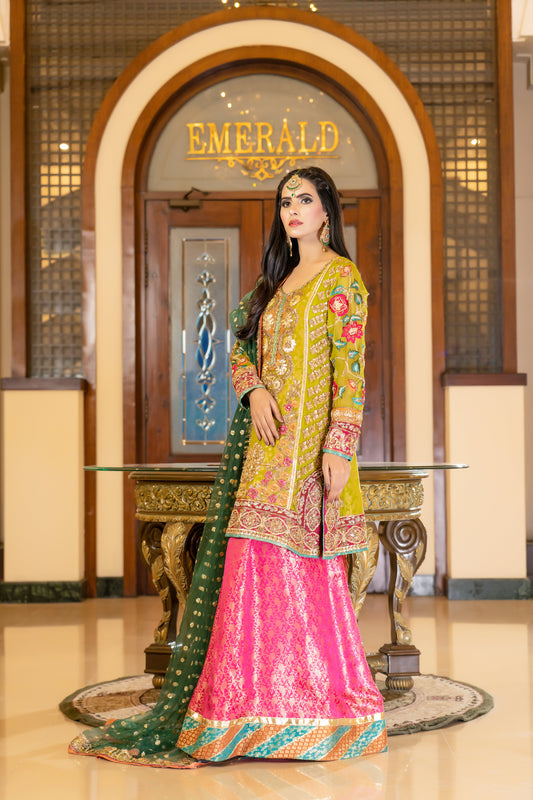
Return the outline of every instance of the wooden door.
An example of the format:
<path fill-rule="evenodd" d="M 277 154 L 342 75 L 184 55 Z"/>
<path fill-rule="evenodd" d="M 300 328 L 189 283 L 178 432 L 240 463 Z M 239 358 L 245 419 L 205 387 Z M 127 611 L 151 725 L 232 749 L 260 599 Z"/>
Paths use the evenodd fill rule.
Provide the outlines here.
<path fill-rule="evenodd" d="M 226 297 L 229 307 L 254 286 L 260 271 L 261 254 L 274 212 L 274 201 L 270 199 L 203 200 L 195 207 L 179 207 L 179 201 L 149 198 L 145 203 L 144 329 L 139 336 L 143 343 L 142 394 L 144 398 L 144 418 L 142 441 L 138 443 L 139 460 L 149 463 L 166 463 L 180 461 L 218 461 L 224 437 L 209 445 L 199 442 L 181 449 L 173 428 L 191 412 L 185 398 L 186 388 L 182 392 L 181 408 L 188 408 L 187 413 L 175 413 L 173 393 L 179 378 L 176 361 L 190 351 L 192 339 L 179 350 L 179 333 L 184 339 L 195 332 L 177 329 L 172 318 L 176 313 L 175 265 L 176 251 L 186 246 L 184 242 L 208 242 L 195 260 L 202 267 L 201 259 L 210 260 L 209 248 L 216 240 L 227 255 L 229 283 L 233 298 Z M 382 294 L 380 198 L 349 198 L 344 201 L 344 219 L 349 252 L 355 254 L 355 259 L 369 292 L 369 315 L 366 340 L 366 395 L 364 425 L 358 452 L 359 460 L 378 461 L 388 458 L 390 447 L 387 435 L 387 409 L 384 371 L 387 316 Z M 231 388 L 226 402 L 221 400 L 223 379 L 219 376 L 210 395 L 208 383 L 205 404 L 213 401 L 219 404 L 219 417 L 230 416 Z M 198 326 L 188 314 L 191 305 L 200 303 L 182 298 L 180 310 L 184 328 Z M 225 321 L 222 329 L 220 322 L 210 340 L 216 340 L 221 354 L 227 337 Z M 149 591 L 144 568 L 138 569 L 139 591 Z M 184 282 L 190 278 L 184 255 L 180 273 Z M 202 335 L 197 331 L 193 346 L 197 347 Z"/>
<path fill-rule="evenodd" d="M 227 314 L 243 294 L 253 287 L 260 271 L 260 261 L 263 244 L 263 205 L 261 200 L 237 201 L 207 200 L 190 209 L 174 207 L 171 200 L 146 201 L 146 250 L 144 350 L 144 423 L 142 457 L 148 463 L 218 460 L 226 432 L 225 424 L 234 406 L 229 378 L 229 337 Z"/>
<path fill-rule="evenodd" d="M 144 407 L 145 415 L 143 457 L 147 463 L 166 463 L 174 461 L 216 460 L 222 445 L 189 447 L 187 452 L 180 451 L 173 443 L 177 437 L 172 435 L 172 398 L 171 379 L 177 368 L 176 359 L 180 356 L 172 350 L 171 268 L 173 232 L 188 232 L 195 230 L 208 237 L 221 230 L 226 238 L 229 231 L 235 231 L 235 245 L 228 240 L 227 248 L 236 248 L 235 261 L 238 275 L 234 275 L 233 306 L 237 299 L 252 288 L 259 274 L 262 248 L 271 223 L 274 206 L 273 200 L 205 200 L 197 207 L 186 210 L 172 205 L 172 201 L 155 200 L 146 202 L 146 248 L 144 358 Z M 389 447 L 384 435 L 386 410 L 383 367 L 383 324 L 386 317 L 382 299 L 380 236 L 380 200 L 376 198 L 345 200 L 344 217 L 349 252 L 355 251 L 355 259 L 369 292 L 369 315 L 366 338 L 366 395 L 364 425 L 360 443 L 359 459 L 366 461 L 379 461 L 387 457 Z M 217 334 L 219 342 L 228 335 L 219 327 Z M 222 387 L 219 380 L 217 391 Z"/>

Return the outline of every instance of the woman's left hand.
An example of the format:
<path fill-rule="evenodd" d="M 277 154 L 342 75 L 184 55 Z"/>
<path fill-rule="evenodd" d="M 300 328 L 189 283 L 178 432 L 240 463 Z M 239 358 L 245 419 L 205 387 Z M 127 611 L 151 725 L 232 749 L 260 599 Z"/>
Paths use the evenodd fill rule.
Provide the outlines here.
<path fill-rule="evenodd" d="M 342 491 L 346 485 L 350 476 L 351 462 L 341 456 L 336 455 L 332 453 L 324 453 L 322 460 L 322 468 L 325 486 L 328 494 L 328 500 L 334 501 L 338 500 Z"/>

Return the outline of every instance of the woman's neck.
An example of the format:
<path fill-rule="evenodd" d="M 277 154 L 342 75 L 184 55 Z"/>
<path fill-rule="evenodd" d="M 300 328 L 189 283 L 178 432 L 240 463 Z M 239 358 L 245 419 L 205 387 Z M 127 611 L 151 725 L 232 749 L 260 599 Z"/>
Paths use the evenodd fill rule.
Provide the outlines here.
<path fill-rule="evenodd" d="M 336 254 L 329 248 L 324 252 L 321 245 L 317 248 L 300 248 L 300 260 L 288 276 L 283 282 L 283 288 L 286 293 L 290 293 L 297 290 L 306 284 L 326 266 Z"/>
<path fill-rule="evenodd" d="M 325 252 L 320 241 L 316 240 L 310 241 L 298 240 L 299 254 L 299 261 L 297 268 L 303 271 L 310 267 L 314 267 L 319 264 L 327 262 L 334 255 L 332 250 L 328 247 Z"/>

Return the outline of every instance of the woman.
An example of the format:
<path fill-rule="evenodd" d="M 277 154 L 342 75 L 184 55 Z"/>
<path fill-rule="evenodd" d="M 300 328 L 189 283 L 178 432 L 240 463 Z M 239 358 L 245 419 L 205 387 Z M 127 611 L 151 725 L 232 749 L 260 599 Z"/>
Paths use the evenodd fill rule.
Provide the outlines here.
<path fill-rule="evenodd" d="M 186 609 L 159 701 L 151 713 L 83 734 L 71 744 L 71 752 L 98 755 L 123 762 L 173 767 L 197 766 L 240 756 L 278 759 L 329 760 L 379 752 L 387 748 L 383 703 L 366 663 L 348 591 L 344 555 L 366 549 L 365 526 L 355 453 L 361 422 L 364 393 L 364 332 L 367 292 L 343 242 L 339 196 L 331 178 L 322 169 L 311 167 L 290 172 L 278 186 L 275 217 L 262 262 L 262 279 L 234 316 L 238 338 L 232 354 L 233 383 L 241 404 L 230 429 L 201 543 Z"/>

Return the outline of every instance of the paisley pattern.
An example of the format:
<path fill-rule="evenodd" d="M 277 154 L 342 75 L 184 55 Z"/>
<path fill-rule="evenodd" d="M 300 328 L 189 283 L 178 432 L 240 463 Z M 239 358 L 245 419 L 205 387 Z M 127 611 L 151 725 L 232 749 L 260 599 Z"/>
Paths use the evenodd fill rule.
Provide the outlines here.
<path fill-rule="evenodd" d="M 287 293 L 280 287 L 262 316 L 262 367 L 260 371 L 247 359 L 240 342 L 236 342 L 232 356 L 234 387 L 240 399 L 253 388 L 262 385 L 276 398 L 284 422 L 279 427 L 280 436 L 273 447 L 260 442 L 253 430 L 238 492 L 227 532 L 228 536 L 255 539 L 272 543 L 307 557 L 331 557 L 367 549 L 366 529 L 355 453 L 360 430 L 364 399 L 364 330 L 367 314 L 366 301 L 367 293 L 356 267 L 347 259 L 336 255 L 321 272 L 297 291 Z M 333 453 L 352 461 L 350 478 L 335 509 L 323 508 L 321 468 L 323 451 Z M 313 521 L 301 512 L 303 493 L 307 492 L 311 475 L 318 493 Z"/>
<path fill-rule="evenodd" d="M 288 551 L 259 541 L 231 539 L 228 545 L 223 582 L 210 644 L 203 671 L 190 703 L 178 743 L 180 748 L 199 760 L 221 761 L 236 756 L 322 760 L 349 758 L 386 749 L 386 736 L 382 700 L 366 662 L 347 586 L 344 558 L 304 560 Z"/>

